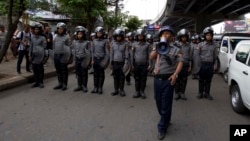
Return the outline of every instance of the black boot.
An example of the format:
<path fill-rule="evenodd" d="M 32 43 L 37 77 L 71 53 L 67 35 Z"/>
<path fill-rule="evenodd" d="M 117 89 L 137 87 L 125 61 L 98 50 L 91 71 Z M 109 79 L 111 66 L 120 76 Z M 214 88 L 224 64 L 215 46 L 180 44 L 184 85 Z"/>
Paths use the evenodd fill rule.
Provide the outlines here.
<path fill-rule="evenodd" d="M 74 89 L 74 93 L 75 92 L 82 90 L 82 78 L 79 76 L 77 76 L 77 80 L 78 84 L 77 88 Z"/>
<path fill-rule="evenodd" d="M 63 77 L 63 82 L 62 89 L 64 92 L 67 88 L 68 74 L 64 74 Z"/>
<path fill-rule="evenodd" d="M 120 88 L 120 96 L 124 97 L 125 95 L 126 97 L 126 94 L 124 90 L 125 77 L 122 77 L 120 80 L 119 86 Z"/>
<path fill-rule="evenodd" d="M 144 76 L 141 80 L 140 94 L 142 99 L 145 99 L 146 97 L 145 93 L 144 93 L 146 85 L 147 77 L 148 76 Z"/>
<path fill-rule="evenodd" d="M 199 81 L 199 92 L 197 96 L 198 99 L 201 99 L 203 97 L 204 85 L 204 81 L 205 80 L 201 79 Z"/>
<path fill-rule="evenodd" d="M 104 76 L 100 76 L 99 81 L 99 86 L 98 84 L 99 89 L 98 87 L 98 92 L 100 95 L 103 94 L 103 86 L 105 77 Z"/>
<path fill-rule="evenodd" d="M 119 93 L 118 89 L 119 87 L 119 81 L 116 79 L 114 79 L 114 89 L 116 89 L 112 92 L 111 93 L 112 96 L 118 95 Z"/>
<path fill-rule="evenodd" d="M 174 98 L 175 100 L 179 100 L 181 97 L 179 93 L 177 92 L 175 92 L 175 97 Z"/>
<path fill-rule="evenodd" d="M 98 93 L 98 89 L 97 89 L 99 82 L 99 81 L 98 77 L 94 74 L 94 89 L 90 92 L 93 93 Z"/>
<path fill-rule="evenodd" d="M 135 79 L 135 86 L 136 92 L 133 96 L 133 98 L 137 98 L 140 97 L 140 81 Z"/>
<path fill-rule="evenodd" d="M 213 100 L 213 98 L 210 94 L 211 81 L 207 81 L 206 79 L 205 86 L 205 91 L 204 98 L 206 98 L 210 100 Z"/>
<path fill-rule="evenodd" d="M 58 82 L 59 84 L 53 88 L 56 90 L 57 89 L 61 89 L 62 87 L 62 77 L 59 73 L 58 76 Z"/>
<path fill-rule="evenodd" d="M 84 93 L 88 92 L 87 85 L 88 79 L 87 72 L 85 76 L 83 76 L 83 83 L 82 90 Z"/>

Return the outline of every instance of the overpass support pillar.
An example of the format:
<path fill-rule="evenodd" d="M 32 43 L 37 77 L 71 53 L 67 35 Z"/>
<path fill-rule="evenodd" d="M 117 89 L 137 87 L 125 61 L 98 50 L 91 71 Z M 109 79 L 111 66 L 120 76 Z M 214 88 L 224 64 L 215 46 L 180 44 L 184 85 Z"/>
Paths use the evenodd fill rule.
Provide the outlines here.
<path fill-rule="evenodd" d="M 200 33 L 202 33 L 203 29 L 208 26 L 211 26 L 211 18 L 207 15 L 203 14 L 199 14 L 195 19 L 195 30 L 194 28 L 195 32 Z"/>

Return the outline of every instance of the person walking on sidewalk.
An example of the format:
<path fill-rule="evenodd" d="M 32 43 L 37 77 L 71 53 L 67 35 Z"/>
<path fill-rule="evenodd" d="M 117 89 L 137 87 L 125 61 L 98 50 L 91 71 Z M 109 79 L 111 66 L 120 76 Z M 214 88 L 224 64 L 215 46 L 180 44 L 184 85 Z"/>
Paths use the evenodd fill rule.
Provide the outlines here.
<path fill-rule="evenodd" d="M 44 86 L 43 82 L 44 76 L 44 63 L 46 56 L 45 49 L 47 45 L 46 38 L 42 35 L 43 33 L 43 28 L 42 24 L 38 23 L 36 23 L 31 27 L 34 31 L 34 35 L 31 38 L 31 44 L 29 52 L 29 58 L 32 63 L 32 66 L 35 83 L 32 86 L 32 88 L 37 87 L 43 88 Z"/>
<path fill-rule="evenodd" d="M 54 62 L 58 79 L 58 85 L 54 87 L 55 91 L 57 89 L 62 89 L 63 91 L 67 89 L 68 75 L 68 65 L 72 57 L 71 49 L 70 48 L 71 42 L 69 34 L 67 34 L 67 28 L 65 23 L 61 22 L 57 24 L 57 32 L 55 36 L 53 41 L 54 57 Z"/>
<path fill-rule="evenodd" d="M 17 69 L 17 73 L 20 74 L 21 74 L 21 64 L 24 56 L 26 60 L 26 70 L 27 72 L 31 72 L 30 67 L 29 54 L 29 50 L 31 38 L 30 27 L 29 25 L 24 25 L 24 31 L 19 32 L 16 39 L 19 45 L 18 46 L 18 52 Z"/>
<path fill-rule="evenodd" d="M 76 38 L 72 43 L 72 47 L 74 51 L 73 53 L 74 57 L 76 70 L 77 82 L 77 86 L 74 90 L 74 92 L 80 91 L 81 89 L 84 93 L 88 92 L 87 86 L 88 80 L 88 70 L 90 63 L 91 59 L 91 55 L 89 49 L 90 49 L 90 45 L 89 41 L 86 40 L 86 29 L 85 27 L 81 27 L 76 30 Z"/>
<path fill-rule="evenodd" d="M 127 44 L 124 40 L 125 32 L 119 28 L 114 31 L 113 36 L 114 40 L 111 44 L 110 57 L 110 63 L 111 69 L 113 69 L 114 87 L 115 90 L 110 94 L 113 96 L 120 94 L 122 97 L 126 95 L 126 94 L 124 91 L 125 75 L 123 71 L 123 69 L 124 65 L 128 64 L 128 49 Z"/>
<path fill-rule="evenodd" d="M 174 31 L 170 26 L 167 25 L 160 28 L 159 33 L 160 42 L 155 45 L 156 46 L 152 51 L 150 55 L 150 60 L 152 60 L 156 59 L 156 62 L 154 72 L 154 95 L 156 103 L 157 108 L 160 115 L 160 119 L 158 123 L 158 138 L 159 140 L 163 140 L 166 134 L 168 127 L 170 123 L 172 112 L 172 106 L 174 90 L 174 86 L 179 73 L 181 71 L 183 58 L 182 57 L 181 51 L 178 47 L 174 45 L 173 41 L 174 35 Z"/>
<path fill-rule="evenodd" d="M 104 36 L 105 32 L 103 27 L 96 27 L 95 31 L 96 35 L 96 39 L 94 39 L 91 46 L 92 52 L 92 63 L 94 70 L 94 89 L 90 92 L 93 93 L 98 93 L 101 95 L 103 92 L 103 86 L 105 78 L 105 74 L 104 70 L 105 70 L 109 62 L 109 43 L 107 39 L 104 39 Z"/>
<path fill-rule="evenodd" d="M 7 32 L 5 31 L 5 27 L 2 25 L 0 25 L 0 52 L 4 44 L 6 37 Z M 8 60 L 7 51 L 4 56 L 6 62 L 10 61 Z"/>

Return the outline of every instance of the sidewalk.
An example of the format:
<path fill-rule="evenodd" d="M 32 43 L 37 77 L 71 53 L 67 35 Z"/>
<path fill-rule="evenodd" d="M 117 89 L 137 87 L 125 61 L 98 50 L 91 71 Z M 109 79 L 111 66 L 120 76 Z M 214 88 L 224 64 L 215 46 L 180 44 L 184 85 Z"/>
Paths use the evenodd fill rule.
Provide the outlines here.
<path fill-rule="evenodd" d="M 27 73 L 25 68 L 26 62 L 25 57 L 21 65 L 21 74 L 18 74 L 16 70 L 17 58 L 15 58 L 11 55 L 8 55 L 8 59 L 9 61 L 7 63 L 4 59 L 0 64 L 0 91 L 1 91 L 25 84 L 30 83 L 33 81 L 33 73 L 28 72 Z M 49 58 L 49 59 L 45 65 L 44 64 L 44 68 L 45 74 L 44 79 L 54 76 L 56 76 L 56 74 L 52 58 Z M 71 64 L 68 66 L 69 70 L 73 70 L 74 69 L 73 64 Z"/>

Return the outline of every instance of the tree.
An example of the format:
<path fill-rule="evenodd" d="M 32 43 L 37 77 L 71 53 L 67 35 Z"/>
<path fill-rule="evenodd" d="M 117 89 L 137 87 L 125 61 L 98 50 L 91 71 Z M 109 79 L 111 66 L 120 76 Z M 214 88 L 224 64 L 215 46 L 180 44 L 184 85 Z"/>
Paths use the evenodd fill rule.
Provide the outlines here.
<path fill-rule="evenodd" d="M 70 15 L 72 19 L 72 22 L 75 23 L 80 20 L 81 21 L 87 25 L 87 27 L 88 31 L 92 31 L 94 28 L 96 20 L 99 15 L 104 15 L 102 14 L 106 11 L 106 7 L 103 0 L 57 0 L 57 1 L 60 5 L 59 9 Z"/>
<path fill-rule="evenodd" d="M 142 23 L 137 16 L 131 16 L 130 18 L 129 16 L 127 23 L 126 21 L 125 25 L 128 29 L 128 31 L 133 31 L 139 28 L 142 24 Z"/>
<path fill-rule="evenodd" d="M 12 37 L 17 28 L 17 23 L 18 25 L 19 20 L 26 8 L 27 2 L 27 0 L 9 0 L 8 3 L 7 8 L 8 6 L 8 16 L 7 14 L 8 21 L 8 25 L 6 39 L 3 45 L 2 49 L 0 53 L 0 63 L 1 63 L 3 58 L 6 53 L 10 43 Z M 0 8 L 1 10 L 2 8 L 2 7 Z"/>

